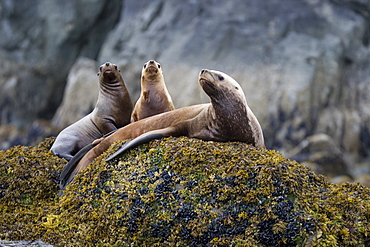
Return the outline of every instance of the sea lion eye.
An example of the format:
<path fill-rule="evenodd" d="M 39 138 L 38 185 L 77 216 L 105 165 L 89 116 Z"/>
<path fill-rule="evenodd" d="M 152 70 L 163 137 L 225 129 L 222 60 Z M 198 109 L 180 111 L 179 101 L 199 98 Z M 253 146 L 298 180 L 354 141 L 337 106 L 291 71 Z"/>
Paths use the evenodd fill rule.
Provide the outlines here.
<path fill-rule="evenodd" d="M 220 75 L 219 74 L 218 79 L 221 81 L 225 80 L 224 79 L 224 77 Z"/>
<path fill-rule="evenodd" d="M 145 63 L 144 65 L 144 69 L 145 69 L 147 65 Z"/>
<path fill-rule="evenodd" d="M 158 64 L 158 68 L 161 68 L 161 66 L 162 65 Z"/>
<path fill-rule="evenodd" d="M 118 68 L 116 64 L 114 67 L 117 71 Z"/>
<path fill-rule="evenodd" d="M 102 71 L 102 67 L 104 66 L 100 66 L 99 69 L 101 71 Z"/>

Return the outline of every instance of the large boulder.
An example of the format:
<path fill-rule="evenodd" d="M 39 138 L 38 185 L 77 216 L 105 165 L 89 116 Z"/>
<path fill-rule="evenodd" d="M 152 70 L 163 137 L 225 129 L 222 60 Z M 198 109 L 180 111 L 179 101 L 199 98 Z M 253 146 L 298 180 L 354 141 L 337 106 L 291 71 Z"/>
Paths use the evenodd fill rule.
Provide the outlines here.
<path fill-rule="evenodd" d="M 350 183 L 335 185 L 296 162 L 284 158 L 279 152 L 263 149 L 257 149 L 243 143 L 231 142 L 224 143 L 192 139 L 183 137 L 156 140 L 123 154 L 120 158 L 107 163 L 103 160 L 113 153 L 121 144 L 114 145 L 85 169 L 78 173 L 62 197 L 58 198 L 58 176 L 66 161 L 53 155 L 49 150 L 54 139 L 48 139 L 34 147 L 14 147 L 6 151 L 0 151 L 0 225 L 0 240 L 40 240 L 58 246 L 275 246 L 279 247 L 298 246 L 369 246 L 370 208 L 370 189 L 362 185 Z"/>
<path fill-rule="evenodd" d="M 11 123 L 18 126 L 31 125 L 35 118 L 52 118 L 62 99 L 66 76 L 78 57 L 84 56 L 95 60 L 100 64 L 110 60 L 120 67 L 133 100 L 139 96 L 141 67 L 148 59 L 157 59 L 162 65 L 167 85 L 176 107 L 181 107 L 209 100 L 198 86 L 197 77 L 202 68 L 216 69 L 228 73 L 241 84 L 246 94 L 248 103 L 260 122 L 264 131 L 267 147 L 288 152 L 308 136 L 324 133 L 331 137 L 343 151 L 350 164 L 366 161 L 370 156 L 370 88 L 367 84 L 370 80 L 370 3 L 366 0 L 289 0 L 247 1 L 242 0 L 228 1 L 211 0 L 205 1 L 156 0 L 150 1 L 124 0 L 108 1 L 52 1 L 33 0 L 29 1 L 0 1 L 0 35 L 5 38 L 0 40 L 0 124 Z M 364 172 L 370 172 L 369 165 Z"/>
<path fill-rule="evenodd" d="M 71 69 L 68 75 L 67 83 L 62 102 L 55 114 L 52 121 L 53 125 L 59 128 L 64 128 L 82 118 L 91 112 L 94 108 L 97 102 L 100 85 L 99 84 L 99 79 L 97 75 L 97 66 L 95 61 L 87 58 L 81 57 L 76 62 Z"/>

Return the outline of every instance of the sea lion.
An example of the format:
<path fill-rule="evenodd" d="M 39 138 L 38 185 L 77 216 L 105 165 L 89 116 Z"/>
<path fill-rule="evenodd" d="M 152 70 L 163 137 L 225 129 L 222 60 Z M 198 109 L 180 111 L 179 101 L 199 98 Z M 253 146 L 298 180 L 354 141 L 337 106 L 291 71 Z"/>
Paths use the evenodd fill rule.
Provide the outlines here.
<path fill-rule="evenodd" d="M 140 96 L 135 105 L 131 118 L 131 123 L 142 119 L 148 117 L 175 109 L 174 105 L 166 87 L 165 83 L 162 69 L 160 64 L 153 60 L 151 60 L 144 64 L 142 69 L 141 80 L 141 92 Z"/>
<path fill-rule="evenodd" d="M 71 160 L 67 165 L 70 169 L 61 178 L 61 190 L 71 181 L 76 173 L 87 166 L 98 156 L 108 149 L 110 145 L 117 141 L 135 138 L 121 147 L 117 152 L 107 159 L 108 161 L 127 150 L 154 139 L 171 136 L 184 136 L 206 140 L 221 141 L 239 141 L 251 144 L 258 148 L 265 148 L 263 135 L 261 127 L 257 119 L 247 104 L 243 90 L 237 82 L 227 74 L 218 71 L 202 69 L 199 75 L 199 83 L 203 89 L 210 98 L 210 103 L 189 106 L 152 116 L 132 123 L 118 130 L 114 133 L 94 143 L 95 146 L 84 155 L 83 154 Z"/>
<path fill-rule="evenodd" d="M 185 136 L 203 139 L 203 140 L 226 141 L 240 141 L 248 143 L 260 148 L 265 147 L 264 143 L 262 130 L 255 116 L 247 105 L 243 91 L 237 82 L 229 76 L 221 72 L 208 70 L 202 70 L 199 76 L 199 82 L 204 90 L 210 97 L 212 103 L 191 106 L 160 114 L 138 121 L 118 130 L 110 136 L 100 139 L 100 143 L 95 141 L 96 146 L 85 155 L 74 169 L 70 172 L 69 177 L 63 177 L 60 179 L 67 184 L 79 170 L 85 167 L 108 148 L 113 143 L 117 141 L 132 138 L 136 138 L 125 145 L 111 157 L 108 160 L 125 151 L 136 146 L 154 139 L 169 136 Z M 72 166 L 77 164 L 78 160 L 71 160 L 67 166 Z"/>
<path fill-rule="evenodd" d="M 92 112 L 78 121 L 67 127 L 60 132 L 50 150 L 56 155 L 70 161 L 74 155 L 81 149 L 95 140 L 112 131 L 113 131 L 130 123 L 130 119 L 133 108 L 133 105 L 128 91 L 123 80 L 117 65 L 107 62 L 100 66 L 98 74 L 100 89 L 96 106 Z"/>

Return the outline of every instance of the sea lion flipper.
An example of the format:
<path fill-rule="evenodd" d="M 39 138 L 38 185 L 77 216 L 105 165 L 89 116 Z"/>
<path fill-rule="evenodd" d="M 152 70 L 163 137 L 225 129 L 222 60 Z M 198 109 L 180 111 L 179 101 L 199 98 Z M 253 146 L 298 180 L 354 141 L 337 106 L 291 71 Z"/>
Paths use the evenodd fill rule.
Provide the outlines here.
<path fill-rule="evenodd" d="M 64 190 L 66 186 L 69 182 L 71 175 L 81 159 L 82 159 L 83 156 L 95 146 L 95 144 L 88 144 L 78 152 L 76 154 L 67 164 L 64 168 L 60 176 L 60 191 L 59 195 L 61 195 L 62 191 Z"/>
<path fill-rule="evenodd" d="M 105 160 L 108 161 L 109 161 L 113 159 L 124 152 L 129 150 L 142 144 L 147 143 L 152 140 L 157 139 L 159 139 L 166 136 L 162 133 L 151 133 L 153 134 L 143 135 L 138 137 L 133 140 L 126 143 L 118 150 L 112 155 Z"/>
<path fill-rule="evenodd" d="M 102 138 L 99 139 L 101 139 L 109 136 L 117 131 L 119 129 L 115 129 L 106 134 L 104 134 Z"/>

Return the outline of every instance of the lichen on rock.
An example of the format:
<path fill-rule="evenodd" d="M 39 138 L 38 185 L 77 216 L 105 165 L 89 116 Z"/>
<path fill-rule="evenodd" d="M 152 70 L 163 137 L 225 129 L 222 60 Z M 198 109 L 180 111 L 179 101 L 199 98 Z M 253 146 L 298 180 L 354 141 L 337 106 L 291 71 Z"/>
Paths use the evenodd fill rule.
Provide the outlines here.
<path fill-rule="evenodd" d="M 0 190 L 1 195 L 0 206 L 3 215 L 15 217 L 13 221 L 1 219 L 0 239 L 39 239 L 58 246 L 92 245 L 101 246 L 306 246 L 367 246 L 370 242 L 370 190 L 365 186 L 350 183 L 335 185 L 296 162 L 286 159 L 277 151 L 255 148 L 244 143 L 232 142 L 219 143 L 182 137 L 156 140 L 138 147 L 109 162 L 103 161 L 121 144 L 117 143 L 76 176 L 61 198 L 56 197 L 58 185 L 55 177 L 66 162 L 49 154 L 47 147 L 52 144 L 49 139 L 34 148 L 16 147 L 0 153 L 2 159 Z M 19 186 L 24 180 L 7 175 L 10 170 L 19 170 L 17 174 L 32 174 L 25 178 L 32 187 L 27 194 Z M 19 166 L 19 160 L 34 155 L 35 159 L 29 158 Z M 13 199 L 19 201 L 17 205 L 9 203 Z M 29 210 L 21 210 L 19 205 Z M 18 152 L 26 148 L 24 153 Z M 6 189 L 14 185 L 12 190 Z M 20 194 L 30 195 L 25 197 Z"/>

